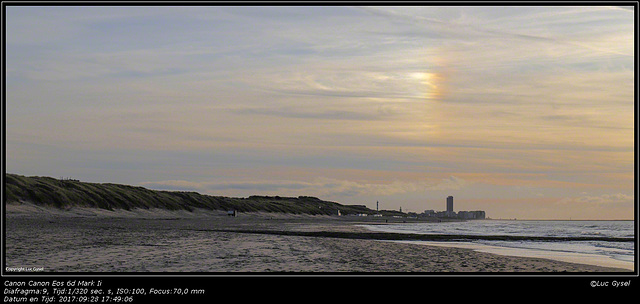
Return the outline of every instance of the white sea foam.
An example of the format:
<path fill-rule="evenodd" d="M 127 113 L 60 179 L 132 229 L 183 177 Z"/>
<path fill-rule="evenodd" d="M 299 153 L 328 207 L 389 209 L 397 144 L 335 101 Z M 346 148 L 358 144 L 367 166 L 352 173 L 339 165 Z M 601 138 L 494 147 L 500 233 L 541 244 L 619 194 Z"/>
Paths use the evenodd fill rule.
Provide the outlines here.
<path fill-rule="evenodd" d="M 634 238 L 634 221 L 512 221 L 484 220 L 478 221 L 429 223 L 409 223 L 386 225 L 362 225 L 370 230 L 400 233 L 428 234 L 463 235 L 495 235 L 568 238 L 572 240 L 555 241 L 503 240 L 477 240 L 466 242 L 425 242 L 434 245 L 470 248 L 475 250 L 505 255 L 537 257 L 602 266 L 616 267 L 628 269 L 634 269 L 635 241 L 615 241 L 614 238 Z M 595 236 L 603 240 L 579 240 L 586 236 Z"/>

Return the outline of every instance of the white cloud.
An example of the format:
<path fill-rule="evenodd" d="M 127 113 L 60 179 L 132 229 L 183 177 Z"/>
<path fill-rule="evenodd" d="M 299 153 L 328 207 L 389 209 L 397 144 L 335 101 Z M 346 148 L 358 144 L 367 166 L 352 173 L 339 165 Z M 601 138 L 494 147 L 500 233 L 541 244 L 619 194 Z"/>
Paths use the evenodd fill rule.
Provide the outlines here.
<path fill-rule="evenodd" d="M 93 7 L 7 7 L 7 165 L 18 172 L 47 167 L 64 175 L 103 181 L 106 167 L 115 181 L 157 181 L 145 183 L 150 187 L 239 195 L 251 194 L 341 196 L 358 201 L 357 196 L 419 197 L 444 191 L 496 195 L 483 182 L 468 176 L 500 172 L 512 174 L 543 173 L 554 186 L 554 193 L 542 192 L 545 198 L 572 196 L 567 188 L 597 184 L 604 192 L 565 199 L 567 203 L 584 204 L 629 201 L 629 197 L 606 193 L 627 193 L 631 178 L 619 180 L 617 175 L 631 176 L 633 167 L 633 12 L 600 6 L 538 7 L 512 6 L 382 7 Z M 316 168 L 421 173 L 420 178 L 373 179 L 365 173 L 347 177 L 317 173 Z M 282 175 L 272 180 L 261 174 L 264 167 L 291 168 L 306 172 L 303 178 Z M 517 192 L 506 182 L 503 195 L 518 198 Z M 91 161 L 80 161 L 76 155 L 90 155 Z M 229 176 L 215 176 L 222 166 Z M 24 152 L 32 158 L 9 157 Z M 237 174 L 236 168 L 252 168 Z"/>
<path fill-rule="evenodd" d="M 593 205 L 604 206 L 608 205 L 625 204 L 633 204 L 634 200 L 634 196 L 621 193 L 614 194 L 590 195 L 583 195 L 575 197 L 570 197 L 562 199 L 557 203 L 565 205 L 570 204 L 575 204 L 588 206 Z"/>
<path fill-rule="evenodd" d="M 261 194 L 298 196 L 299 195 L 307 195 L 323 197 L 348 197 L 365 195 L 386 196 L 419 192 L 449 190 L 458 190 L 472 183 L 459 178 L 452 176 L 446 179 L 429 181 L 404 181 L 396 180 L 386 183 L 363 182 L 331 178 L 318 178 L 310 182 L 286 180 L 254 181 L 196 182 L 180 180 L 172 180 L 140 183 L 140 185 L 160 190 L 172 190 L 193 191 L 211 194 L 230 193 L 243 193 L 243 195 Z"/>
<path fill-rule="evenodd" d="M 447 179 L 442 179 L 439 183 L 427 187 L 428 190 L 459 190 L 471 184 L 471 182 L 458 178 L 454 176 L 451 176 Z"/>

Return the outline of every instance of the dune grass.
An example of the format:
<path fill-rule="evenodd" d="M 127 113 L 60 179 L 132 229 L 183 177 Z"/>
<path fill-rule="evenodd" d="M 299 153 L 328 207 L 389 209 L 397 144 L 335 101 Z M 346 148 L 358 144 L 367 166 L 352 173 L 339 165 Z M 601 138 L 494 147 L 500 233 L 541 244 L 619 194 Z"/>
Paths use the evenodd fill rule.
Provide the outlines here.
<path fill-rule="evenodd" d="M 183 210 L 192 211 L 196 209 L 219 210 L 236 210 L 240 212 L 268 212 L 321 215 L 335 215 L 339 210 L 342 215 L 357 214 L 373 214 L 377 212 L 361 205 L 344 205 L 307 196 L 293 197 L 267 196 L 252 196 L 245 198 L 240 198 L 205 195 L 194 192 L 150 190 L 143 187 L 108 183 L 91 183 L 68 179 L 58 179 L 50 177 L 24 176 L 13 174 L 5 174 L 5 203 L 29 202 L 37 205 L 54 207 L 64 209 L 75 207 L 87 207 L 111 210 L 120 209 L 129 210 L 137 208 L 145 209 L 156 208 L 171 210 Z M 395 215 L 395 211 L 381 211 L 385 215 Z"/>

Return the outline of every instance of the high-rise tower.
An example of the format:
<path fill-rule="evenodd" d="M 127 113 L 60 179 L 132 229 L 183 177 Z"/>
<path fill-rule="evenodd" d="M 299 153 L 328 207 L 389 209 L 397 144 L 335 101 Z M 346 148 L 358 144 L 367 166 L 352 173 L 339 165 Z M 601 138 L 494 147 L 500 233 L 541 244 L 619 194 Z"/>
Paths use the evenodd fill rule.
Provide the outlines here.
<path fill-rule="evenodd" d="M 447 213 L 451 214 L 452 212 L 453 214 L 453 196 L 448 196 L 446 202 L 447 207 L 446 208 Z"/>

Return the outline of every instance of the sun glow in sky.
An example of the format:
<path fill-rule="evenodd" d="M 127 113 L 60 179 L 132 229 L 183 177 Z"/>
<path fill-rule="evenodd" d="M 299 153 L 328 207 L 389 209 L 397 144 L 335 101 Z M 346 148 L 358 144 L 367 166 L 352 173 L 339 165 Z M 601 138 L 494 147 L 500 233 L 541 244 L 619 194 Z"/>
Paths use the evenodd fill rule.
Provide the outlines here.
<path fill-rule="evenodd" d="M 586 6 L 420 6 L 416 7 L 248 6 L 59 6 L 6 6 L 6 173 L 74 178 L 86 181 L 131 184 L 155 189 L 182 190 L 225 196 L 273 195 L 288 196 L 310 195 L 346 204 L 356 204 L 404 211 L 445 210 L 445 198 L 453 194 L 456 210 L 485 210 L 491 218 L 578 219 L 633 219 L 634 210 L 634 14 L 634 7 Z"/>

